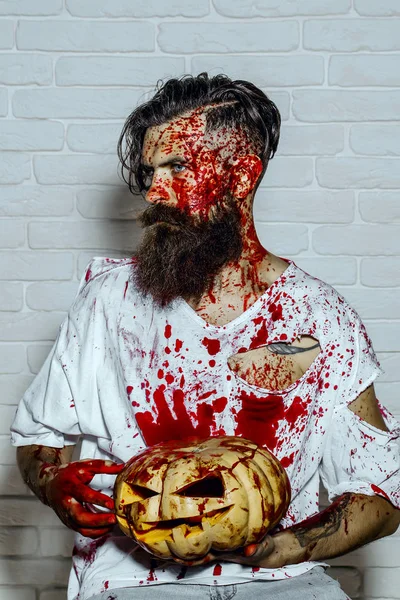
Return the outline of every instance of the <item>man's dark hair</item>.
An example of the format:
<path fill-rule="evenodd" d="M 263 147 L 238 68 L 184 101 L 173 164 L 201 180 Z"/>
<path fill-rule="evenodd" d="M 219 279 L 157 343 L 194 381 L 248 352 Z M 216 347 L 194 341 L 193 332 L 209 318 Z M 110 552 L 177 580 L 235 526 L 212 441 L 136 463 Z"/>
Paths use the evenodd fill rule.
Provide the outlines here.
<path fill-rule="evenodd" d="M 222 127 L 229 129 L 240 129 L 245 132 L 252 145 L 252 150 L 262 159 L 264 174 L 270 159 L 274 156 L 278 145 L 281 117 L 277 107 L 264 93 L 252 83 L 241 80 L 232 81 L 228 76 L 220 74 L 213 77 L 204 72 L 196 76 L 186 75 L 178 79 L 171 79 L 159 86 L 153 98 L 136 108 L 129 116 L 123 128 L 118 144 L 118 155 L 121 162 L 122 176 L 132 193 L 142 193 L 146 188 L 146 171 L 141 163 L 143 143 L 146 131 L 149 127 L 161 125 L 189 111 L 210 105 L 217 105 L 214 109 L 206 111 L 206 131 L 216 130 Z"/>

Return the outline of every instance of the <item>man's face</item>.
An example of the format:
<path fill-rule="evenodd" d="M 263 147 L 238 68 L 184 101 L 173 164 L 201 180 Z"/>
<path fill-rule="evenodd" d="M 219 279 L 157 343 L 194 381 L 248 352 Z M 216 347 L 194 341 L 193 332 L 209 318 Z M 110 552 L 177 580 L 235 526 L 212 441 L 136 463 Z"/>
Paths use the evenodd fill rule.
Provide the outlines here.
<path fill-rule="evenodd" d="M 203 108 L 162 125 L 149 128 L 146 133 L 143 146 L 142 161 L 148 174 L 149 186 L 145 199 L 152 204 L 162 204 L 177 208 L 203 220 L 209 219 L 215 207 L 221 206 L 230 190 L 232 161 L 234 157 L 243 154 L 247 141 L 243 135 L 221 128 L 215 131 L 205 133 L 206 119 Z"/>

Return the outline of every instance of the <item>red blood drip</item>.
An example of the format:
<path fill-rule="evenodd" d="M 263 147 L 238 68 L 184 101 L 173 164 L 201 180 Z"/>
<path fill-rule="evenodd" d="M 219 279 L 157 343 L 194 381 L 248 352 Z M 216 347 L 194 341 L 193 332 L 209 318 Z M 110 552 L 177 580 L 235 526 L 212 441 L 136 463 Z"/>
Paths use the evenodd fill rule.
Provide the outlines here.
<path fill-rule="evenodd" d="M 273 303 L 268 307 L 269 312 L 271 312 L 271 317 L 273 321 L 281 320 L 283 317 L 282 305 Z"/>
<path fill-rule="evenodd" d="M 277 443 L 277 430 L 280 422 L 284 417 L 284 404 L 281 396 L 273 395 L 269 395 L 264 398 L 259 398 L 253 393 L 243 391 L 240 396 L 242 403 L 242 407 L 236 416 L 236 423 L 235 434 L 252 440 L 259 445 L 264 446 L 273 451 Z"/>
<path fill-rule="evenodd" d="M 218 563 L 214 566 L 213 575 L 214 576 L 220 576 L 222 573 L 222 566 Z"/>
<path fill-rule="evenodd" d="M 123 295 L 124 299 L 125 299 L 128 286 L 128 283 L 130 282 L 126 281 L 125 286 L 124 293 L 124 297 Z"/>
<path fill-rule="evenodd" d="M 204 402 L 197 405 L 197 414 L 189 415 L 184 404 L 184 392 L 180 389 L 173 390 L 172 395 L 172 407 L 176 417 L 174 417 L 165 397 L 166 386 L 162 383 L 155 391 L 153 395 L 154 402 L 157 413 L 156 421 L 154 422 L 152 413 L 148 411 L 141 413 L 136 413 L 136 420 L 146 442 L 146 444 L 151 445 L 164 441 L 184 439 L 190 437 L 209 437 L 215 424 L 215 414 L 223 411 L 227 403 L 227 399 L 223 397 L 216 399 L 210 405 Z M 196 418 L 199 423 L 195 426 L 192 422 L 191 416 Z"/>
<path fill-rule="evenodd" d="M 202 340 L 202 344 L 206 347 L 209 354 L 213 356 L 217 354 L 220 350 L 220 342 L 221 341 L 217 340 L 210 339 L 206 337 Z"/>
<path fill-rule="evenodd" d="M 133 386 L 127 386 L 126 391 L 128 395 L 129 396 L 133 390 Z"/>
<path fill-rule="evenodd" d="M 259 571 L 260 569 L 260 567 L 252 567 L 252 572 L 254 573 Z"/>
<path fill-rule="evenodd" d="M 293 462 L 295 454 L 295 452 L 293 452 L 287 457 L 283 457 L 280 461 L 282 466 L 285 468 L 289 467 Z"/>
<path fill-rule="evenodd" d="M 390 499 L 388 495 L 379 487 L 374 484 L 371 484 L 371 488 L 376 494 L 381 495 L 386 498 L 386 499 L 390 501 Z"/>
<path fill-rule="evenodd" d="M 268 337 L 268 333 L 266 321 L 263 317 L 259 317 L 253 320 L 254 324 L 260 326 L 252 338 L 248 349 L 254 349 L 267 344 Z M 244 350 L 240 349 L 239 352 Z"/>
<path fill-rule="evenodd" d="M 181 340 L 177 339 L 175 343 L 175 352 L 179 352 L 181 349 L 183 345 L 183 342 Z"/>
<path fill-rule="evenodd" d="M 86 282 L 91 278 L 92 272 L 90 268 L 88 268 L 85 275 L 85 280 Z"/>
<path fill-rule="evenodd" d="M 164 335 L 166 339 L 169 339 L 171 337 L 172 333 L 172 328 L 170 324 L 168 324 L 165 326 Z"/>

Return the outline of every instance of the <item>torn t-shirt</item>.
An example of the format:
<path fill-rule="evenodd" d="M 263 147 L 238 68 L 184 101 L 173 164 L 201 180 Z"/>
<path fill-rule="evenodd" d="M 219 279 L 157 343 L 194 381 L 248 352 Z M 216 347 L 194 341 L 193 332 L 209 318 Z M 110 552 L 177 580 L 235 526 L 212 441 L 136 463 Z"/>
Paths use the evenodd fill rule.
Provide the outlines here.
<path fill-rule="evenodd" d="M 369 339 L 357 314 L 333 288 L 306 273 L 290 261 L 286 270 L 246 312 L 223 326 L 208 324 L 182 299 L 163 309 L 138 293 L 133 281 L 134 259 L 95 258 L 89 265 L 78 292 L 49 357 L 21 401 L 12 430 L 13 445 L 39 444 L 59 448 L 82 439 L 81 457 L 126 461 L 147 446 L 170 439 L 231 435 L 247 437 L 272 451 L 285 467 L 291 484 L 292 502 L 279 527 L 287 528 L 318 512 L 320 477 L 332 498 L 346 492 L 383 495 L 400 508 L 398 423 L 382 406 L 381 410 L 389 431 L 384 432 L 359 419 L 347 406 L 378 377 L 380 370 Z M 68 597 L 83 600 L 106 589 L 172 582 L 208 584 L 233 584 L 258 579 L 275 580 L 302 574 L 317 564 L 308 562 L 277 569 L 257 569 L 233 563 L 185 569 L 178 565 L 155 560 L 126 536 L 110 535 L 95 541 L 77 535 Z M 269 390 L 246 381 L 228 366 L 229 357 L 278 342 L 290 344 L 301 336 L 310 336 L 320 343 L 320 352 L 307 371 L 285 389 Z M 113 482 L 111 476 L 97 476 L 92 484 L 111 495 Z"/>

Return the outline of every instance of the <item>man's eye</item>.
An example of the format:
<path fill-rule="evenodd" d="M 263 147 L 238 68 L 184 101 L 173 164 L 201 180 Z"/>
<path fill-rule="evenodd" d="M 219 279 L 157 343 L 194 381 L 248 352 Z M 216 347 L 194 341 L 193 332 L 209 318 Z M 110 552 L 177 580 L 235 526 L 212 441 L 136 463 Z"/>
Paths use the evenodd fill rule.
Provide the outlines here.
<path fill-rule="evenodd" d="M 180 173 L 184 171 L 187 167 L 186 166 L 179 163 L 173 163 L 171 166 L 171 170 L 175 173 Z"/>

